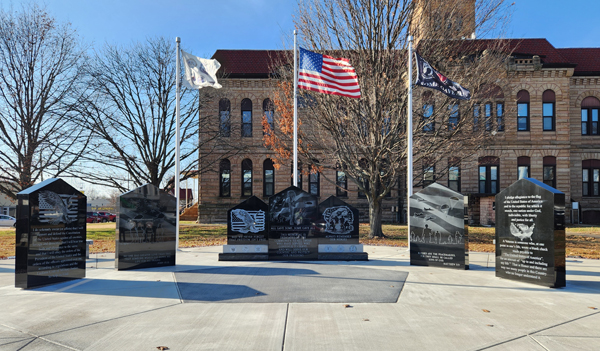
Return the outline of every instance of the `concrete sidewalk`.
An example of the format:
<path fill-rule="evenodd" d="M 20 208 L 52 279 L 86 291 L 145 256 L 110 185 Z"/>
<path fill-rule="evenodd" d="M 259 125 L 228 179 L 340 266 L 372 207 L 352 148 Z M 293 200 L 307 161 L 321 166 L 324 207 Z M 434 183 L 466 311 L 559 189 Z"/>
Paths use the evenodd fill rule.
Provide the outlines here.
<path fill-rule="evenodd" d="M 551 289 L 495 278 L 493 253 L 470 253 L 471 271 L 409 266 L 407 248 L 365 246 L 370 262 L 217 262 L 221 246 L 178 251 L 177 267 L 115 272 L 113 254 L 93 255 L 87 263 L 87 278 L 38 289 L 24 290 L 14 288 L 14 260 L 0 260 L 0 350 L 155 350 L 162 345 L 174 350 L 505 350 L 600 350 L 600 260 L 567 259 L 567 288 Z M 394 302 L 356 302 L 367 294 L 375 301 L 382 292 Z M 308 302 L 336 292 L 335 301 L 354 300 L 345 302 Z M 305 288 L 309 284 L 319 293 L 302 301 L 311 290 Z M 280 293 L 284 302 L 272 302 Z M 194 288 L 206 294 L 194 295 Z M 378 288 L 369 290 L 376 283 Z"/>

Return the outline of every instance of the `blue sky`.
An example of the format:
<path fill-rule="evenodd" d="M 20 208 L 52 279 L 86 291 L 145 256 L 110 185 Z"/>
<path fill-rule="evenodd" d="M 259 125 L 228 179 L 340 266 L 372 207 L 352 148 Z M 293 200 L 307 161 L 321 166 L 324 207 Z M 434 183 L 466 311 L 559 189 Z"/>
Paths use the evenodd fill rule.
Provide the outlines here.
<path fill-rule="evenodd" d="M 47 0 L 46 5 L 52 15 L 61 21 L 70 21 L 83 39 L 97 47 L 105 43 L 126 45 L 134 41 L 141 41 L 147 37 L 162 36 L 173 39 L 177 36 L 182 37 L 182 48 L 199 56 L 210 56 L 218 49 L 283 49 L 284 34 L 290 36 L 293 29 L 293 15 L 297 6 L 296 0 L 162 0 Z M 597 15 L 600 11 L 600 0 L 517 0 L 507 36 L 515 38 L 546 38 L 556 47 L 600 47 L 600 27 L 597 23 Z M 11 0 L 1 0 L 4 8 L 11 4 Z M 12 0 L 12 4 L 18 8 L 21 0 Z"/>

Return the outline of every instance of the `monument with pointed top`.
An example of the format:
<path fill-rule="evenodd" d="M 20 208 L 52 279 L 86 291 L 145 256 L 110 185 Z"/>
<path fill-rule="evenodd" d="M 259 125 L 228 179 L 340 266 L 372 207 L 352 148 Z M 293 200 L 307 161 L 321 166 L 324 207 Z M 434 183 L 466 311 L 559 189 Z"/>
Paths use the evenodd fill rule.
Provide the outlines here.
<path fill-rule="evenodd" d="M 15 275 L 15 286 L 25 289 L 68 281 L 85 277 L 86 251 L 86 196 L 61 179 L 52 178 L 21 191 L 17 195 L 16 250 Z"/>
<path fill-rule="evenodd" d="M 223 253 L 219 254 L 219 261 L 262 260 L 268 260 L 268 226 L 269 222 L 268 213 L 268 205 L 261 200 L 257 196 L 252 196 L 234 207 L 228 210 L 227 217 L 227 245 L 223 245 Z"/>
<path fill-rule="evenodd" d="M 564 287 L 566 283 L 565 258 L 565 194 L 533 178 L 522 178 L 496 195 L 496 277 L 541 285 L 553 288 Z"/>

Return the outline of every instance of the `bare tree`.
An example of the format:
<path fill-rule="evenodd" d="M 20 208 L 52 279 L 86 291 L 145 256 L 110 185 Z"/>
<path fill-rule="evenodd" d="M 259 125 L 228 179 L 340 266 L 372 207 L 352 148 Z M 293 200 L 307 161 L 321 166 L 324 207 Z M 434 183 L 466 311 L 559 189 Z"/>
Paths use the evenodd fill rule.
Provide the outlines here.
<path fill-rule="evenodd" d="M 73 166 L 85 150 L 90 138 L 89 130 L 79 126 L 76 108 L 86 93 L 83 77 L 86 62 L 85 49 L 80 46 L 76 33 L 69 24 L 60 24 L 41 7 L 34 4 L 22 7 L 20 12 L 0 9 L 0 192 L 16 199 L 16 193 L 34 184 L 45 176 L 57 177 Z"/>
<path fill-rule="evenodd" d="M 494 87 L 507 85 L 504 60 L 506 49 L 503 41 L 484 41 L 463 39 L 471 33 L 493 30 L 502 20 L 506 10 L 502 0 L 479 0 L 477 12 L 462 5 L 469 2 L 452 1 L 392 0 L 300 0 L 296 24 L 302 35 L 304 48 L 336 57 L 348 57 L 358 76 L 363 96 L 359 99 L 312 93 L 300 89 L 302 124 L 299 147 L 303 163 L 318 169 L 333 168 L 343 171 L 358 187 L 369 202 L 370 237 L 382 236 L 382 200 L 396 184 L 400 175 L 406 173 L 407 149 L 406 136 L 408 97 L 408 37 L 411 30 L 416 36 L 415 47 L 433 66 L 473 92 L 473 99 L 467 102 L 451 99 L 439 92 L 421 88 L 414 89 L 414 165 L 433 164 L 452 157 L 459 160 L 471 156 L 492 137 L 491 120 L 484 121 L 484 116 L 474 123 L 473 113 L 481 99 L 496 91 Z M 266 131 L 266 144 L 285 158 L 291 152 L 291 128 L 284 130 Z M 292 71 L 288 65 L 280 71 L 284 81 L 279 98 L 275 99 L 279 116 L 290 116 Z M 415 167 L 417 179 L 424 168 Z M 279 122 L 282 127 L 290 123 Z"/>
<path fill-rule="evenodd" d="M 143 43 L 137 43 L 130 47 L 106 46 L 96 55 L 89 74 L 95 94 L 81 109 L 86 116 L 88 125 L 95 135 L 94 146 L 86 158 L 86 162 L 77 168 L 79 175 L 88 182 L 113 187 L 123 191 L 130 185 L 139 186 L 148 183 L 161 187 L 172 188 L 175 162 L 176 100 L 176 71 L 175 44 L 163 38 L 152 38 Z M 194 90 L 181 88 L 181 157 L 183 178 L 192 177 L 200 171 L 196 157 L 200 145 L 219 138 L 219 132 L 205 128 L 211 116 L 199 115 L 199 109 L 212 100 L 213 89 Z M 214 147 L 220 146 L 216 141 Z"/>

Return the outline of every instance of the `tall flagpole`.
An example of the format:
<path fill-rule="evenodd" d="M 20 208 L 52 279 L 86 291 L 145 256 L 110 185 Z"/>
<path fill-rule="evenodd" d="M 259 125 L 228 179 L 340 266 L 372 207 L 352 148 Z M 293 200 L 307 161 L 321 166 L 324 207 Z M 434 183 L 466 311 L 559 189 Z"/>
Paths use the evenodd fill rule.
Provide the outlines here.
<path fill-rule="evenodd" d="M 408 91 L 408 101 L 407 142 L 407 219 L 408 247 L 410 252 L 410 227 L 411 223 L 410 202 L 410 198 L 413 194 L 413 126 L 412 91 L 413 87 L 412 80 L 412 45 L 413 37 L 409 35 L 408 38 L 409 43 L 408 50 L 408 85 L 409 83 Z"/>
<path fill-rule="evenodd" d="M 294 129 L 293 133 L 293 185 L 298 186 L 297 182 L 298 178 L 298 151 L 297 153 L 298 145 L 298 139 L 297 106 L 297 94 L 298 84 L 297 49 L 297 32 L 295 29 L 293 33 L 294 35 L 294 95 L 293 93 L 294 105 L 293 128 Z"/>
<path fill-rule="evenodd" d="M 176 159 L 175 182 L 174 189 L 176 196 L 176 211 L 177 209 L 176 218 L 176 249 L 180 248 L 179 247 L 180 213 L 180 192 L 179 188 L 180 184 L 179 182 L 180 174 L 180 38 L 176 36 Z"/>

